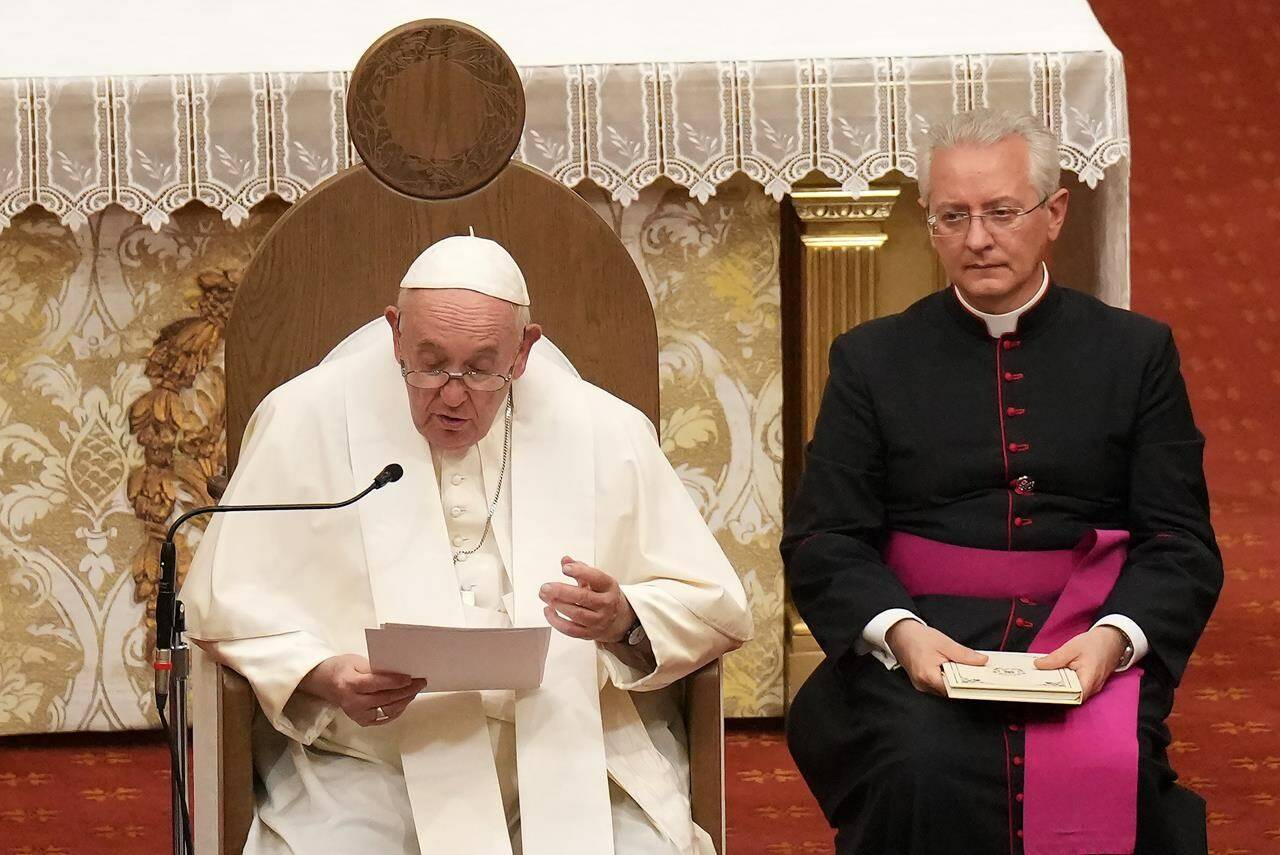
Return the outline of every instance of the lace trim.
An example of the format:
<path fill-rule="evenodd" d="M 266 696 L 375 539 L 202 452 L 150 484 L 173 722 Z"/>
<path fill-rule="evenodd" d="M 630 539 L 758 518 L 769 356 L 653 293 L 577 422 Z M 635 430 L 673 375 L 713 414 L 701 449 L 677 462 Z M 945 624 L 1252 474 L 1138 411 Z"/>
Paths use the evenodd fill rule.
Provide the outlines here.
<path fill-rule="evenodd" d="M 674 64 L 590 65 L 522 69 L 527 99 L 527 123 L 517 158 L 572 186 L 589 178 L 626 206 L 659 177 L 671 179 L 703 203 L 734 173 L 743 172 L 779 200 L 803 177 L 816 169 L 855 195 L 892 169 L 915 176 L 915 151 L 932 122 L 958 109 L 996 105 L 1040 115 L 1061 137 L 1061 164 L 1092 188 L 1130 151 L 1122 58 L 1115 52 L 1085 52 Z M 343 107 L 349 75 L 343 72 L 80 78 L 15 78 L 0 80 L 0 230 L 29 205 L 41 205 L 76 229 L 108 204 L 119 204 L 158 230 L 180 206 L 197 199 L 239 225 L 253 205 L 273 193 L 292 203 L 317 184 L 359 160 L 347 137 Z"/>

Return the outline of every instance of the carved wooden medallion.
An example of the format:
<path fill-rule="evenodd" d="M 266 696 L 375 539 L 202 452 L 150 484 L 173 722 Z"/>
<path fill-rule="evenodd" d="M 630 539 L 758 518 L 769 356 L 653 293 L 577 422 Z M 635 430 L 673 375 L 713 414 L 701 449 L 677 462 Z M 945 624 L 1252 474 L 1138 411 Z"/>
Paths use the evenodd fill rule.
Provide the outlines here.
<path fill-rule="evenodd" d="M 406 24 L 384 35 L 367 50 L 353 71 L 347 102 L 347 114 L 351 140 L 370 171 L 386 184 L 407 195 L 425 199 L 451 199 L 483 187 L 508 164 L 519 143 L 525 119 L 525 99 L 518 71 L 504 51 L 484 33 L 457 21 L 430 19 Z"/>

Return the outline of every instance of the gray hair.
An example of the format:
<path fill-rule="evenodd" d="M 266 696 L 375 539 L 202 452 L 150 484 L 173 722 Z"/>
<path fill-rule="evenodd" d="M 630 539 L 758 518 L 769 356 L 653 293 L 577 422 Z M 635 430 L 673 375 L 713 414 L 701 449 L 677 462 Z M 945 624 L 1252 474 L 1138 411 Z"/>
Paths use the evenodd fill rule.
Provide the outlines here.
<path fill-rule="evenodd" d="M 531 311 L 529 306 L 513 305 L 515 310 L 515 316 L 517 325 L 522 332 L 531 322 Z"/>
<path fill-rule="evenodd" d="M 1041 197 L 1050 195 L 1059 188 L 1061 169 L 1058 150 L 1058 137 L 1036 117 L 999 110 L 983 109 L 955 114 L 929 130 L 927 144 L 918 154 L 918 181 L 921 198 L 928 202 L 931 159 L 934 152 L 966 145 L 975 146 L 993 145 L 1010 136 L 1021 136 L 1027 143 L 1030 161 L 1030 177 L 1033 186 Z"/>

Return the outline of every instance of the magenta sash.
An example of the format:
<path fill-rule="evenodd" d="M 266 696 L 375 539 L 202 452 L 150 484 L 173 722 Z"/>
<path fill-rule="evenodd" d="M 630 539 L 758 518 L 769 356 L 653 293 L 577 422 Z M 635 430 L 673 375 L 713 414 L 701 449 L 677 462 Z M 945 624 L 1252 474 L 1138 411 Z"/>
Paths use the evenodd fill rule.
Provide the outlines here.
<path fill-rule="evenodd" d="M 1027 855 L 1128 855 L 1134 851 L 1136 832 L 1138 745 L 1137 714 L 1141 669 L 1135 667 L 1111 676 L 1102 690 L 1079 707 L 1069 709 L 1051 720 L 1026 724 L 1023 844 Z M 1073 549 L 1056 551 L 1000 551 L 955 546 L 897 532 L 890 534 L 883 557 L 912 596 L 943 595 L 997 599 L 1022 597 L 1056 604 L 1028 650 L 1047 654 L 1077 634 L 1087 631 L 1116 581 L 1127 554 L 1128 532 L 1093 530 Z"/>

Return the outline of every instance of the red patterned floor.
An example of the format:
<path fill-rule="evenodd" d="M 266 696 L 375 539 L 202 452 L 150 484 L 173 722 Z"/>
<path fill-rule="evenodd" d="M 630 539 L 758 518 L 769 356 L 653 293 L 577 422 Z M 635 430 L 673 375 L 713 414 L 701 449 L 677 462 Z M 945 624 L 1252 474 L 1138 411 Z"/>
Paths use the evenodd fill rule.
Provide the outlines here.
<path fill-rule="evenodd" d="M 788 754 L 781 731 L 775 728 L 732 729 L 726 736 L 727 855 L 833 855 L 832 834 Z"/>
<path fill-rule="evenodd" d="M 62 735 L 0 739 L 0 855 L 131 855 L 166 851 L 169 844 L 168 755 L 157 733 Z M 727 781 L 730 793 L 727 822 L 730 855 L 831 855 L 831 834 L 793 765 L 774 721 L 766 726 L 729 732 L 726 743 Z"/>
<path fill-rule="evenodd" d="M 86 734 L 9 738 L 0 741 L 0 855 L 127 855 L 166 852 L 170 842 L 169 755 L 158 733 L 127 733 L 119 734 Z"/>

